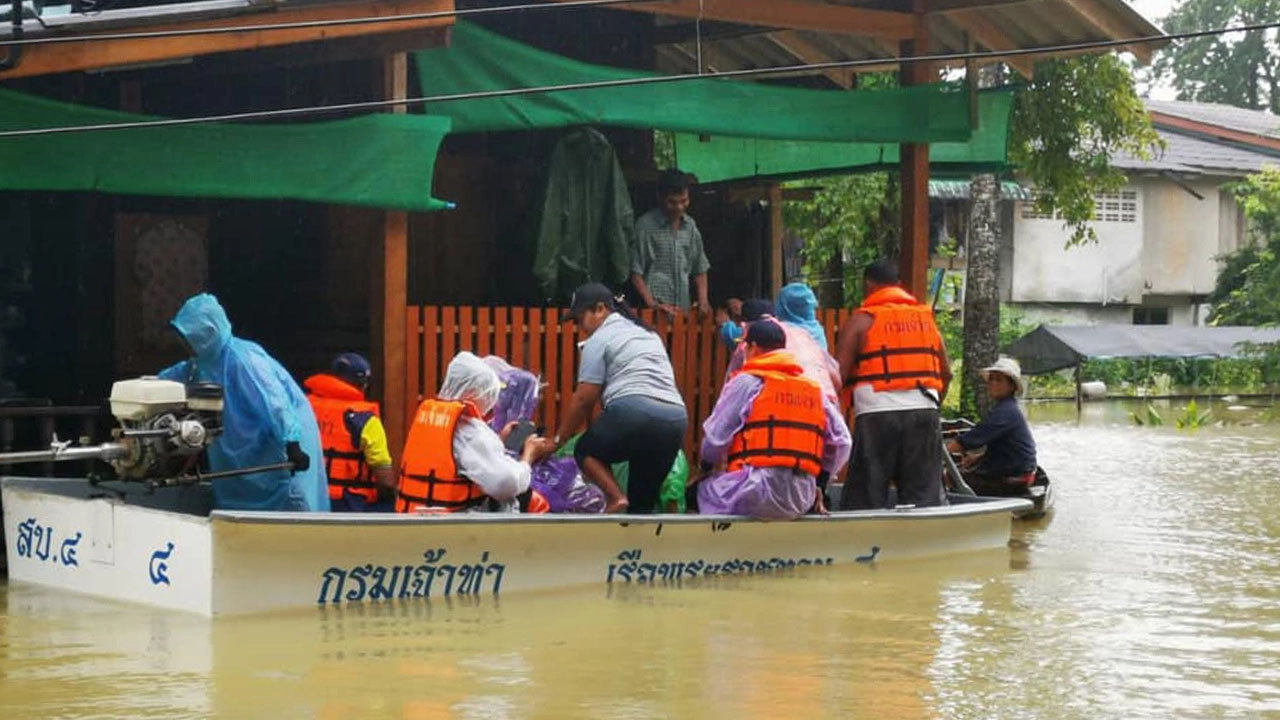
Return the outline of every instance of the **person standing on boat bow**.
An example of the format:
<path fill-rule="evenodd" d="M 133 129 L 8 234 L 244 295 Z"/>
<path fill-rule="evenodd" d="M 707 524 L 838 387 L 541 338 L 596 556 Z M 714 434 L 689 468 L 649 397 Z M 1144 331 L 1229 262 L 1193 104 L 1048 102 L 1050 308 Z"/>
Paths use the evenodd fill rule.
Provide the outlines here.
<path fill-rule="evenodd" d="M 187 299 L 171 322 L 192 356 L 158 373 L 161 378 L 185 383 L 210 382 L 222 386 L 224 401 L 221 431 L 207 451 L 210 470 L 215 472 L 291 463 L 294 469 L 267 470 L 213 481 L 212 488 L 215 509 L 328 512 L 330 507 L 323 465 L 310 459 L 321 457 L 321 443 L 315 417 L 301 389 L 286 370 L 257 343 L 234 337 L 225 311 L 213 295 L 202 293 Z"/>
<path fill-rule="evenodd" d="M 699 513 L 745 515 L 764 519 L 791 520 L 813 509 L 826 512 L 815 476 L 821 473 L 836 474 L 847 462 L 852 441 L 836 401 L 826 396 L 816 382 L 804 376 L 802 368 L 785 349 L 788 335 L 777 322 L 765 319 L 749 325 L 744 341 L 747 357 L 740 371 L 726 384 L 710 416 L 706 418 L 700 456 L 703 465 L 726 466 L 724 471 L 698 482 Z"/>
<path fill-rule="evenodd" d="M 884 508 L 889 506 L 889 484 L 896 483 L 898 504 L 922 507 L 946 503 L 941 481 L 942 451 L 939 408 L 952 378 L 950 362 L 930 309 L 900 286 L 896 265 L 882 258 L 864 270 L 864 302 L 842 325 L 838 337 L 837 358 L 844 384 L 853 386 L 852 400 L 855 416 L 853 435 L 854 451 L 840 503 L 840 510 Z"/>
<path fill-rule="evenodd" d="M 499 377 L 482 359 L 463 350 L 450 362 L 437 398 L 423 400 L 415 413 L 401 460 L 396 505 L 396 512 L 473 512 L 478 511 L 519 512 L 518 497 L 529 489 L 532 465 L 548 455 L 554 448 L 550 440 L 531 434 L 524 442 L 518 459 L 506 455 L 503 435 L 511 430 L 513 423 L 500 434 L 489 427 L 486 420 L 497 403 L 502 387 Z"/>
<path fill-rule="evenodd" d="M 663 483 L 682 445 L 687 425 L 687 411 L 675 382 L 673 367 L 660 337 L 633 317 L 629 308 L 602 284 L 590 283 L 577 287 L 563 320 L 574 320 L 589 336 L 580 349 L 578 381 L 554 440 L 557 446 L 574 434 L 585 422 L 598 401 L 604 408 L 574 445 L 574 456 L 585 479 L 605 492 L 606 512 L 640 514 L 654 513 Z M 629 463 L 627 494 L 623 496 L 609 465 L 625 461 Z"/>
<path fill-rule="evenodd" d="M 985 451 L 972 467 L 966 467 L 963 472 L 966 481 L 978 495 L 995 496 L 1019 496 L 1034 482 L 1037 464 L 1035 443 L 1026 419 L 1016 399 L 1025 393 L 1025 385 L 1017 360 L 1002 356 L 995 364 L 982 370 L 981 375 L 985 382 L 988 395 L 994 403 L 986 417 L 970 431 L 950 441 L 947 449 L 954 453 L 967 453 L 985 447 Z"/>
<path fill-rule="evenodd" d="M 306 379 L 303 384 L 320 429 L 331 506 L 334 511 L 363 512 L 390 512 L 397 484 L 385 430 L 380 419 L 379 406 L 365 397 L 371 375 L 371 367 L 367 359 L 356 353 L 344 353 L 333 359 L 330 373 L 318 373 Z"/>

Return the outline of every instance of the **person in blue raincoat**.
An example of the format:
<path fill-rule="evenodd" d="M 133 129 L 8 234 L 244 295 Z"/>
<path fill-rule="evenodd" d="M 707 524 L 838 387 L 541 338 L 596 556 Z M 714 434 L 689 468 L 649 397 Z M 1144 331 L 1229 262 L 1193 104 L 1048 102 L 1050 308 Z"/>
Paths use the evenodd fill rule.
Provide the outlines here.
<path fill-rule="evenodd" d="M 802 283 L 791 283 L 781 289 L 777 299 L 776 318 L 781 321 L 804 329 L 810 334 L 822 349 L 831 352 L 825 331 L 816 318 L 817 298 L 809 287 Z"/>
<path fill-rule="evenodd" d="M 192 357 L 160 372 L 162 378 L 186 383 L 211 382 L 222 386 L 224 395 L 223 430 L 206 452 L 213 472 L 292 462 L 295 469 L 266 471 L 212 481 L 215 509 L 287 511 L 330 511 L 327 484 L 322 461 L 322 447 L 315 417 L 304 394 L 288 372 L 257 343 L 234 337 L 225 311 L 214 296 L 204 293 L 189 298 L 170 322 L 184 340 Z"/>

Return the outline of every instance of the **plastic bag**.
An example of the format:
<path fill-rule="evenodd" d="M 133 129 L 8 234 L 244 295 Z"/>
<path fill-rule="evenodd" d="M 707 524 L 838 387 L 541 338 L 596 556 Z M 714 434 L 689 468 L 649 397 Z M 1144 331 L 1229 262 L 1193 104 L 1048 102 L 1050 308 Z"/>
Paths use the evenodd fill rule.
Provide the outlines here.
<path fill-rule="evenodd" d="M 660 488 L 657 511 L 664 512 L 684 513 L 686 508 L 685 501 L 686 487 L 689 471 L 685 454 L 679 450 L 670 470 L 664 479 Z M 611 467 L 616 483 L 625 495 L 627 488 L 629 463 L 614 463 Z M 575 447 L 581 433 L 568 439 L 555 454 L 556 458 L 572 458 Z"/>
<path fill-rule="evenodd" d="M 538 376 L 526 370 L 512 366 L 500 357 L 490 355 L 484 358 L 484 362 L 495 371 L 503 384 L 489 424 L 496 431 L 500 432 L 509 422 L 531 420 L 539 402 L 541 382 Z"/>
<path fill-rule="evenodd" d="M 533 466 L 532 471 L 531 486 L 545 498 L 552 513 L 602 513 L 605 507 L 605 501 L 603 493 L 600 489 L 587 483 L 582 479 L 575 461 L 571 458 L 549 458 Z"/>

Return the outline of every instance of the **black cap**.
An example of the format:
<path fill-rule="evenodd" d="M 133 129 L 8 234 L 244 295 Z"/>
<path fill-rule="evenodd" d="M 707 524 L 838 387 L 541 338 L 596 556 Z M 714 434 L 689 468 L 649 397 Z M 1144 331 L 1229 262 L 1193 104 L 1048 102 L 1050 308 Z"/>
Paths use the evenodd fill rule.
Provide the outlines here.
<path fill-rule="evenodd" d="M 755 298 L 744 301 L 742 308 L 742 316 L 744 321 L 749 322 L 753 322 L 760 319 L 765 316 L 774 314 L 774 304 L 771 300 Z"/>
<path fill-rule="evenodd" d="M 786 346 L 786 336 L 782 327 L 776 322 L 769 320 L 763 320 L 752 323 L 748 328 L 745 338 L 746 343 L 755 345 L 763 350 L 776 350 Z"/>
<path fill-rule="evenodd" d="M 614 295 L 607 287 L 599 283 L 587 283 L 578 287 L 574 292 L 571 299 L 570 307 L 561 317 L 561 322 L 572 320 L 577 321 L 583 313 L 599 304 L 603 304 L 612 311 L 615 307 Z"/>

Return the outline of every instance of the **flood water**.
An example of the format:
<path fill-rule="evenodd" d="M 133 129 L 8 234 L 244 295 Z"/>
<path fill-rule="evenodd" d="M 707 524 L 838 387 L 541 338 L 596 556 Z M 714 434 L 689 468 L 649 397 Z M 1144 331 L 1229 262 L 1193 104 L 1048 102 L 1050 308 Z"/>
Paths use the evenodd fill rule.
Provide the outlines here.
<path fill-rule="evenodd" d="M 320 609 L 213 621 L 20 586 L 0 586 L 0 717 L 527 718 L 791 717 L 898 718 L 1280 718 L 1280 426 L 1256 410 L 1216 412 L 1241 424 L 1190 431 L 1133 426 L 1125 405 L 1090 405 L 1080 425 L 1068 405 L 1031 408 L 1042 461 L 1057 485 L 1057 512 L 1047 521 L 1017 524 L 1011 549 L 932 561 L 817 569 L 795 576 L 718 578 L 689 589 L 631 586 L 387 606 Z"/>

